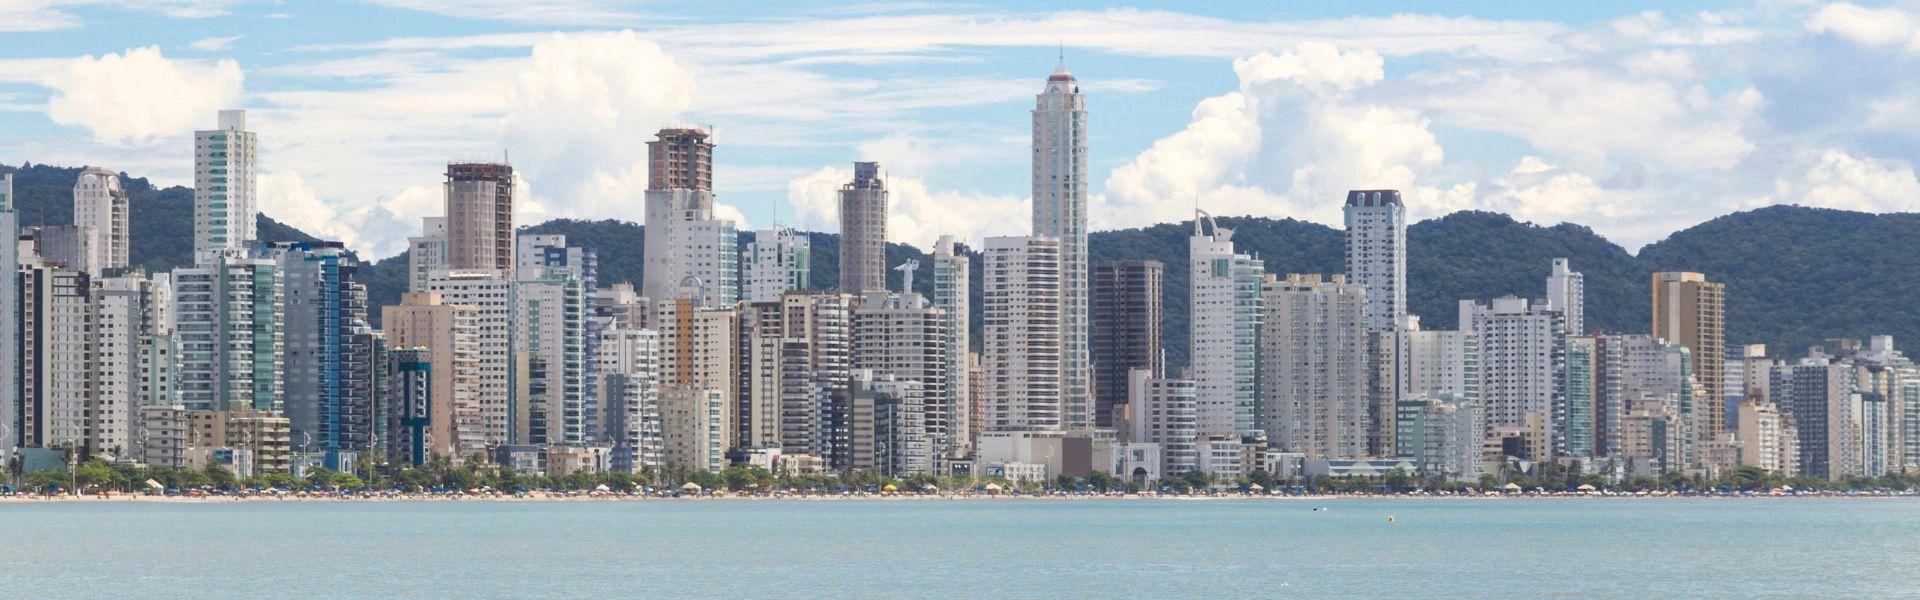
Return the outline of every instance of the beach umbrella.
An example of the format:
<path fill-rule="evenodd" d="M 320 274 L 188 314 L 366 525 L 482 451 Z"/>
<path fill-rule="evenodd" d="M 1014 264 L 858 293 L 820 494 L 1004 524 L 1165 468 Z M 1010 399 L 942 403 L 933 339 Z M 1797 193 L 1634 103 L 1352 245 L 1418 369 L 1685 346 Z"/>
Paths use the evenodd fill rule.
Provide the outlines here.
<path fill-rule="evenodd" d="M 1510 492 L 1520 492 L 1523 488 L 1515 483 L 1508 483 L 1502 488 Z"/>
<path fill-rule="evenodd" d="M 892 492 L 897 491 L 897 487 L 893 484 L 888 484 L 882 488 L 882 491 L 888 492 Z"/>
<path fill-rule="evenodd" d="M 1584 492 L 1589 492 L 1596 491 L 1595 487 L 1589 484 L 1583 484 L 1575 488 L 1579 491 Z"/>
<path fill-rule="evenodd" d="M 693 482 L 688 482 L 679 487 L 680 490 L 684 492 L 700 492 L 703 488 L 703 487 Z"/>
<path fill-rule="evenodd" d="M 1258 484 L 1250 484 L 1248 490 L 1256 492 L 1261 491 L 1265 489 L 1264 487 Z"/>
<path fill-rule="evenodd" d="M 597 492 L 609 492 L 610 490 L 609 486 L 603 484 L 596 487 L 595 490 Z"/>
<path fill-rule="evenodd" d="M 164 490 L 164 486 L 160 483 L 153 479 L 149 479 L 144 482 L 148 488 L 158 491 L 159 490 Z"/>

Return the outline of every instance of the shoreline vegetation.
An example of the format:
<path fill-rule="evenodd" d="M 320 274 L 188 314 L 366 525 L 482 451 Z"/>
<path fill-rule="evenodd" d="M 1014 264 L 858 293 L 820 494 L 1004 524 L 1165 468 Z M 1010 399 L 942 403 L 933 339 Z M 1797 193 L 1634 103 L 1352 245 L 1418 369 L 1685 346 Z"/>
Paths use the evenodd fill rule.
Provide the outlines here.
<path fill-rule="evenodd" d="M 1518 492 L 1490 491 L 1482 493 L 1286 493 L 1228 492 L 1206 493 L 1158 493 L 982 492 L 978 491 L 915 493 L 898 492 L 764 493 L 715 491 L 660 493 L 600 491 L 548 491 L 503 492 L 496 490 L 474 490 L 462 492 L 402 492 L 391 490 L 312 490 L 294 491 L 265 489 L 261 490 L 221 490 L 168 494 L 108 491 L 76 495 L 28 493 L 0 494 L 0 505 L 28 503 L 73 502 L 86 504 L 141 503 L 319 502 L 546 502 L 807 501 L 1029 501 L 1046 502 L 1156 500 L 1206 501 L 1213 500 L 1300 501 L 1327 500 L 1531 500 L 1630 499 L 1885 498 L 1920 497 L 1915 491 L 1777 491 L 1736 493 L 1647 491 L 1643 492 Z"/>
<path fill-rule="evenodd" d="M 918 475 L 895 479 L 870 470 L 836 474 L 775 474 L 756 466 L 730 466 L 717 473 L 671 466 L 645 473 L 581 472 L 558 476 L 522 475 L 510 467 L 495 465 L 455 465 L 444 457 L 436 457 L 423 466 L 405 467 L 376 460 L 363 463 L 359 474 L 308 467 L 300 478 L 284 472 L 241 478 L 217 464 L 200 469 L 147 468 L 92 459 L 72 468 L 24 473 L 0 489 L 0 502 L 67 500 L 166 501 L 253 500 L 529 500 L 722 499 L 1317 499 L 1340 498 L 1604 498 L 1897 497 L 1920 496 L 1920 475 L 1900 473 L 1829 481 L 1810 477 L 1783 477 L 1752 467 L 1731 468 L 1714 478 L 1670 472 L 1657 477 L 1631 474 L 1610 477 L 1544 462 L 1527 471 L 1504 469 L 1469 483 L 1417 477 L 1397 470 L 1379 477 L 1326 477 L 1275 478 L 1262 470 L 1238 479 L 1193 472 L 1165 478 L 1149 489 L 1100 471 L 1082 479 L 1064 475 L 1049 480 L 1013 482 L 998 476 L 978 477 Z"/>

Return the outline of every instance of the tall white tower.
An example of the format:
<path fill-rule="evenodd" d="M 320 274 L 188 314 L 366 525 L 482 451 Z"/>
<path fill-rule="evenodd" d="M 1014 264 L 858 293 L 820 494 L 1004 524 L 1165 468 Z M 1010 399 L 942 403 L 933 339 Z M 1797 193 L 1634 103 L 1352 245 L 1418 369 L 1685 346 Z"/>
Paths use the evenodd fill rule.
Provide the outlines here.
<path fill-rule="evenodd" d="M 1194 228 L 1190 241 L 1190 363 L 1195 384 L 1199 436 L 1251 437 L 1260 434 L 1258 397 L 1259 351 L 1258 341 L 1263 317 L 1261 291 L 1264 261 L 1234 250 L 1231 229 L 1219 227 L 1210 216 L 1197 210 Z"/>
<path fill-rule="evenodd" d="M 1569 258 L 1557 258 L 1553 260 L 1551 273 L 1547 280 L 1547 300 L 1549 308 L 1561 311 L 1564 316 L 1566 333 L 1571 336 L 1583 335 L 1584 327 L 1584 277 L 1582 273 L 1570 271 Z"/>
<path fill-rule="evenodd" d="M 1061 389 L 1064 413 L 1060 424 L 1067 429 L 1084 429 L 1093 425 L 1088 328 L 1088 218 L 1087 113 L 1084 99 L 1073 76 L 1065 68 L 1063 58 L 1036 99 L 1033 120 L 1032 194 L 1033 208 L 1033 236 L 1057 238 L 1060 246 L 1061 334 Z"/>
<path fill-rule="evenodd" d="M 1398 190 L 1356 190 L 1349 193 L 1344 210 L 1347 238 L 1346 265 L 1349 281 L 1366 287 L 1368 299 L 1366 321 L 1368 330 L 1375 332 L 1396 330 L 1407 313 L 1406 288 L 1406 229 L 1405 209 Z"/>
<path fill-rule="evenodd" d="M 118 175 L 110 169 L 92 166 L 82 172 L 75 183 L 73 207 L 74 224 L 91 228 L 94 237 L 87 246 L 92 257 L 86 263 L 103 270 L 127 267 L 129 262 L 130 224 L 130 209 L 127 194 Z"/>
<path fill-rule="evenodd" d="M 196 252 L 243 247 L 256 238 L 257 214 L 255 155 L 256 151 L 256 134 L 246 129 L 245 110 L 223 110 L 218 113 L 218 129 L 197 131 L 195 137 L 195 168 L 194 245 Z"/>

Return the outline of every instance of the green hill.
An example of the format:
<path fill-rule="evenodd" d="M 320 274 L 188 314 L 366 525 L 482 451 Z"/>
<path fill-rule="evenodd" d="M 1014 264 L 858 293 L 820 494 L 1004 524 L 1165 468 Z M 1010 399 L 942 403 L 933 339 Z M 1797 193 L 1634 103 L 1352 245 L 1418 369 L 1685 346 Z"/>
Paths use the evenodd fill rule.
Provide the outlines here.
<path fill-rule="evenodd" d="M 1920 280 L 1920 256 L 1905 252 L 1904 241 L 1920 237 L 1920 214 L 1872 214 L 1777 205 L 1721 217 L 1675 233 L 1632 254 L 1581 225 L 1565 224 L 1545 227 L 1489 212 L 1460 212 L 1409 227 L 1409 306 L 1428 329 L 1453 328 L 1459 300 L 1502 296 L 1541 297 L 1552 258 L 1566 257 L 1586 278 L 1588 330 L 1643 333 L 1648 328 L 1650 274 L 1658 270 L 1693 270 L 1727 284 L 1728 343 L 1768 343 L 1776 354 L 1797 354 L 1827 338 L 1891 334 L 1898 340 L 1920 340 L 1920 313 L 1904 309 L 1920 303 L 1920 291 L 1906 282 Z M 1089 242 L 1092 260 L 1153 259 L 1166 264 L 1164 336 L 1170 365 L 1187 362 L 1187 242 L 1189 222 L 1093 233 Z M 1337 273 L 1343 270 L 1343 234 L 1335 228 L 1291 219 L 1224 217 L 1219 223 L 1234 230 L 1239 249 L 1262 257 L 1271 273 Z M 191 190 L 183 187 L 155 188 L 146 179 L 123 176 L 133 203 L 133 258 L 141 266 L 156 272 L 191 263 Z M 562 219 L 527 227 L 529 232 L 566 234 L 572 244 L 598 249 L 602 283 L 641 282 L 644 227 L 627 221 Z M 71 186 L 81 169 L 25 164 L 17 169 L 0 165 L 0 172 L 13 172 L 22 226 L 71 223 Z M 406 254 L 367 264 L 361 271 L 373 307 L 396 303 L 406 284 Z M 813 288 L 829 288 L 837 283 L 838 235 L 811 232 Z M 933 265 L 925 250 L 894 243 L 888 249 L 889 265 L 917 258 L 916 291 L 930 292 Z M 304 241 L 313 237 L 261 216 L 261 238 L 276 241 Z M 977 350 L 981 279 L 979 256 L 971 251 Z M 900 274 L 889 271 L 889 278 L 897 287 Z"/>

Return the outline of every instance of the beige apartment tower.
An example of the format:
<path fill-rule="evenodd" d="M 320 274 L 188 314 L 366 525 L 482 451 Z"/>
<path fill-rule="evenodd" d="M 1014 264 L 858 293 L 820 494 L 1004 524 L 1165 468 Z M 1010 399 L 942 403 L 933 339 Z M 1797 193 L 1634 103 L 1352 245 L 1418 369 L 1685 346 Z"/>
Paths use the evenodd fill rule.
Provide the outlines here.
<path fill-rule="evenodd" d="M 447 166 L 445 188 L 446 268 L 452 270 L 508 271 L 514 268 L 515 233 L 513 189 L 513 171 L 510 165 L 495 163 L 451 163 Z"/>
<path fill-rule="evenodd" d="M 1707 281 L 1703 274 L 1691 272 L 1659 272 L 1652 275 L 1652 336 L 1687 347 L 1691 351 L 1694 375 L 1703 397 L 1696 403 L 1700 438 L 1704 441 L 1719 441 L 1725 432 L 1724 411 L 1724 284 Z"/>
<path fill-rule="evenodd" d="M 858 294 L 865 291 L 886 290 L 886 227 L 888 194 L 877 162 L 855 162 L 854 179 L 839 190 L 840 231 L 839 272 L 841 290 Z"/>

